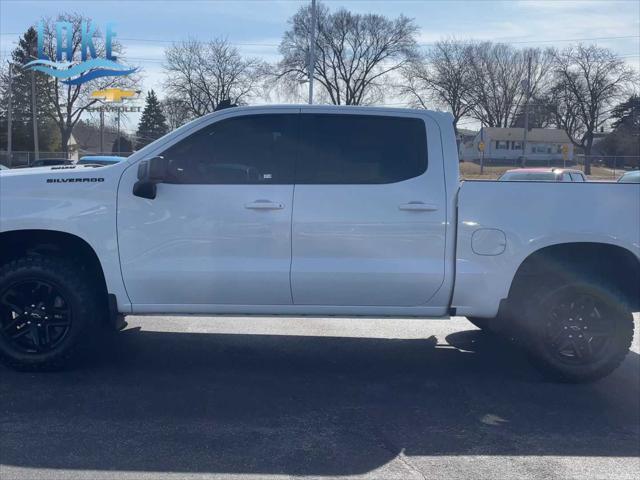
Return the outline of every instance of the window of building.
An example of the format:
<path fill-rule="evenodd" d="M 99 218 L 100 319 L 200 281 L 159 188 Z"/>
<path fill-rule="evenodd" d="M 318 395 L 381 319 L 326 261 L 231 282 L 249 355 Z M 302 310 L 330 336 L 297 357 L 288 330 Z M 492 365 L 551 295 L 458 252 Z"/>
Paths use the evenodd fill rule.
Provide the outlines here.
<path fill-rule="evenodd" d="M 532 144 L 531 151 L 532 149 L 532 153 L 540 154 L 544 154 L 551 153 L 550 147 L 546 144 L 542 143 L 534 143 L 536 144 Z"/>

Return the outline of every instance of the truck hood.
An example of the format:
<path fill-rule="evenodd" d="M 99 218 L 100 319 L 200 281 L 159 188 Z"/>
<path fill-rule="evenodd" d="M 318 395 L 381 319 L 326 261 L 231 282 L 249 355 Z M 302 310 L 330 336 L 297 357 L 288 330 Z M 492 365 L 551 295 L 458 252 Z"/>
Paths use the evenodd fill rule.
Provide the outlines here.
<path fill-rule="evenodd" d="M 85 192 L 86 188 L 94 188 L 99 185 L 103 187 L 114 182 L 115 186 L 111 185 L 113 196 L 117 190 L 117 181 L 122 170 L 115 165 L 99 167 L 79 165 L 63 166 L 53 166 L 6 170 L 2 170 L 0 174 L 0 201 L 4 206 L 13 199 L 30 197 L 35 200 L 43 200 L 52 196 L 59 198 L 68 198 L 81 192 Z M 73 189 L 52 188 L 53 186 L 74 185 Z"/>
<path fill-rule="evenodd" d="M 50 166 L 27 168 L 20 168 L 4 170 L 0 170 L 0 178 L 19 177 L 33 175 L 39 175 L 46 174 L 50 175 L 78 172 L 83 172 L 89 170 L 95 170 L 96 166 L 78 165 L 71 165 L 67 166 Z"/>

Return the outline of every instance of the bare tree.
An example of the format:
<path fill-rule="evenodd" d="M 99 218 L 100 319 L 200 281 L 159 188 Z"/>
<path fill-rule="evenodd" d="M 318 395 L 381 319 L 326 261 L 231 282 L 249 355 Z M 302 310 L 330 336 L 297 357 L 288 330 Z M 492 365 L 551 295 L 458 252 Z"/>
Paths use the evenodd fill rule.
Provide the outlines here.
<path fill-rule="evenodd" d="M 454 128 L 457 136 L 457 122 L 471 111 L 472 106 L 469 102 L 471 95 L 471 70 L 469 54 L 469 48 L 462 43 L 454 40 L 444 40 L 438 42 L 422 55 L 413 59 L 401 69 L 403 82 L 400 88 L 400 93 L 410 98 L 410 102 L 414 107 L 428 109 L 430 101 L 445 108 L 454 116 Z"/>
<path fill-rule="evenodd" d="M 355 14 L 343 9 L 331 14 L 326 6 L 319 4 L 317 8 L 317 30 L 315 45 L 315 64 L 313 70 L 313 77 L 328 96 L 331 103 L 338 105 L 357 105 L 370 103 L 383 97 L 382 87 L 389 73 L 402 68 L 416 52 L 415 36 L 418 30 L 413 20 L 403 16 L 393 19 L 374 14 Z M 301 83 L 309 80 L 308 61 L 310 52 L 311 8 L 305 5 L 289 20 L 290 28 L 285 34 L 280 46 L 280 52 L 283 57 L 277 67 L 277 78 L 295 88 Z"/>
<path fill-rule="evenodd" d="M 505 44 L 486 42 L 472 44 L 469 48 L 468 56 L 471 68 L 471 85 L 467 102 L 471 107 L 471 116 L 482 122 L 487 127 L 510 127 L 514 125 L 523 105 L 526 100 L 526 89 L 523 84 L 529 75 L 530 96 L 536 98 L 542 95 L 548 87 L 553 56 L 552 50 L 527 49 L 519 50 Z M 528 73 L 528 58 L 531 58 L 531 69 Z"/>
<path fill-rule="evenodd" d="M 548 103 L 548 96 L 531 97 L 528 112 L 528 128 L 555 128 L 555 119 Z M 512 126 L 521 128 L 524 127 L 525 111 L 524 104 L 519 109 L 512 121 Z M 550 90 L 546 90 L 543 94 L 548 95 Z"/>
<path fill-rule="evenodd" d="M 584 171 L 587 175 L 591 173 L 589 156 L 593 145 L 594 133 L 610 116 L 610 111 L 614 103 L 627 93 L 627 89 L 637 78 L 636 73 L 630 68 L 611 50 L 595 46 L 578 45 L 569 47 L 555 54 L 554 59 L 554 83 L 550 98 L 550 103 L 557 126 L 565 130 L 573 144 L 584 149 L 585 157 Z"/>
<path fill-rule="evenodd" d="M 95 104 L 98 100 L 90 96 L 93 91 L 111 87 L 126 87 L 133 88 L 139 80 L 134 74 L 124 77 L 103 77 L 78 85 L 65 84 L 55 77 L 46 76 L 46 88 L 44 88 L 47 103 L 53 106 L 47 114 L 56 124 L 60 132 L 62 150 L 68 153 L 68 145 L 73 129 L 87 108 Z M 72 58 L 78 54 L 81 47 L 81 26 L 83 21 L 91 22 L 91 19 L 75 14 L 62 14 L 57 17 L 55 21 L 49 18 L 43 20 L 44 30 L 43 49 L 50 58 L 55 58 L 56 49 L 55 22 L 60 21 L 69 22 L 72 26 Z M 106 45 L 100 36 L 100 32 L 96 29 L 96 36 L 93 41 L 97 56 L 103 56 L 106 49 Z M 112 46 L 114 54 L 122 51 L 121 45 L 114 41 Z"/>
<path fill-rule="evenodd" d="M 168 97 L 161 101 L 161 107 L 166 118 L 167 124 L 170 130 L 173 130 L 183 125 L 193 118 L 188 103 L 180 98 L 172 97 Z"/>
<path fill-rule="evenodd" d="M 260 83 L 266 72 L 266 65 L 257 58 L 243 58 L 236 47 L 231 46 L 225 39 L 220 38 L 206 43 L 192 40 L 174 44 L 165 51 L 166 62 L 164 68 L 167 77 L 164 85 L 170 96 L 184 99 L 192 116 L 200 116 L 214 111 L 220 102 L 227 99 L 236 104 L 246 104 L 249 99 L 258 93 Z"/>

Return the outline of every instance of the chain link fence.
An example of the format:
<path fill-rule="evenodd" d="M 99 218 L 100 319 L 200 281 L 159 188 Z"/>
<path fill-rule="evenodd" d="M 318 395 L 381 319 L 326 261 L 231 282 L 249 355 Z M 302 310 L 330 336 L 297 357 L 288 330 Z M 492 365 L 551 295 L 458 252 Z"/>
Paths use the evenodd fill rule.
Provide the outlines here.
<path fill-rule="evenodd" d="M 640 156 L 614 156 L 592 155 L 588 157 L 591 168 L 591 172 L 590 177 L 596 179 L 617 179 L 628 170 L 640 169 Z M 577 167 L 584 171 L 585 160 L 588 158 L 584 155 L 578 153 L 575 157 Z"/>
<path fill-rule="evenodd" d="M 35 151 L 12 151 L 10 158 L 7 151 L 0 151 L 0 164 L 12 168 L 22 168 L 34 166 L 38 166 L 38 162 L 46 160 L 58 160 L 62 161 L 66 160 L 75 163 L 77 159 L 86 156 L 97 156 L 95 155 L 128 157 L 133 152 L 121 152 L 117 153 L 109 152 L 104 152 L 80 154 L 76 152 L 41 152 L 36 156 Z"/>
<path fill-rule="evenodd" d="M 503 158 L 490 158 L 467 160 L 460 162 L 460 170 L 463 178 L 471 179 L 475 178 L 490 179 L 495 179 L 507 170 L 524 167 L 529 168 L 570 168 L 580 170 L 584 172 L 586 156 L 582 154 L 575 154 L 572 159 L 552 158 L 527 158 L 524 163 L 521 157 Z M 624 172 L 640 168 L 640 156 L 616 156 L 590 155 L 591 172 L 588 177 L 594 180 L 617 180 Z"/>

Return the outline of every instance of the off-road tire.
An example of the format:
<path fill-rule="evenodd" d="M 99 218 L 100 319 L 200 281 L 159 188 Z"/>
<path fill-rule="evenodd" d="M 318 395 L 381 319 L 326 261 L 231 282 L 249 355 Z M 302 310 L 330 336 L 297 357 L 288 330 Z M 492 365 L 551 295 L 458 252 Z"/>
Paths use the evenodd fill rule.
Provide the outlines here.
<path fill-rule="evenodd" d="M 105 314 L 102 301 L 93 280 L 86 275 L 81 268 L 70 260 L 65 258 L 40 256 L 30 256 L 13 260 L 0 267 L 0 317 L 0 326 L 6 327 L 11 319 L 7 315 L 13 315 L 3 303 L 3 295 L 14 285 L 26 282 L 43 282 L 56 288 L 63 301 L 69 308 L 70 323 L 59 343 L 46 351 L 29 351 L 16 345 L 4 331 L 0 331 L 0 360 L 10 367 L 21 370 L 41 370 L 58 369 L 68 364 L 80 348 L 91 346 L 93 337 L 98 334 L 98 327 Z"/>
<path fill-rule="evenodd" d="M 567 383 L 581 383 L 595 381 L 608 375 L 621 364 L 629 350 L 633 339 L 634 325 L 632 313 L 620 296 L 601 285 L 577 281 L 552 283 L 529 290 L 528 300 L 517 302 L 517 326 L 520 338 L 529 352 L 532 363 L 548 378 Z"/>

